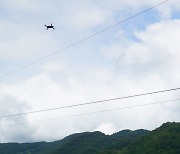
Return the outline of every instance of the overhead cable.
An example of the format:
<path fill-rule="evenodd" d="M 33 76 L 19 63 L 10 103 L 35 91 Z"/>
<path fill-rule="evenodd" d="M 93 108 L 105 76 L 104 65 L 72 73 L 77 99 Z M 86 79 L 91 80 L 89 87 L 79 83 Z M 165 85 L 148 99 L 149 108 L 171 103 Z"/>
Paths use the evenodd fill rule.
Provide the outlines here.
<path fill-rule="evenodd" d="M 23 66 L 18 68 L 18 69 L 11 71 L 1 76 L 0 75 L 0 79 L 3 79 L 13 74 L 30 66 L 44 60 L 45 59 L 63 51 L 75 46 L 78 44 L 79 44 L 85 41 L 102 33 L 117 26 L 134 18 L 138 16 L 155 8 L 171 0 L 167 0 L 165 1 L 164 1 L 153 6 L 147 9 L 143 10 L 143 11 L 129 17 L 108 27 L 97 32 L 82 39 L 63 48 L 55 52 L 53 52 L 45 56 L 35 60 Z"/>
<path fill-rule="evenodd" d="M 140 107 L 152 105 L 154 105 L 166 103 L 178 101 L 180 101 L 180 99 L 173 99 L 175 100 L 170 100 L 157 102 L 151 103 L 142 104 L 131 106 L 116 108 L 104 110 L 92 112 L 86 113 L 77 114 L 73 115 L 58 117 L 59 118 L 54 118 L 39 120 L 27 122 L 16 123 L 12 124 L 7 124 L 7 126 L 14 125 L 19 125 L 31 123 L 36 123 L 50 121 L 55 120 L 59 120 L 65 118 L 69 118 L 82 116 L 95 114 L 107 112 L 115 111 L 119 110 L 128 109 Z"/>
<path fill-rule="evenodd" d="M 19 116 L 29 114 L 42 112 L 46 112 L 49 111 L 62 109 L 75 107 L 88 105 L 101 103 L 106 102 L 118 100 L 126 99 L 130 98 L 143 96 L 156 94 L 161 93 L 167 92 L 180 90 L 180 88 L 172 88 L 174 89 L 169 89 L 158 91 L 151 92 L 138 94 L 126 96 L 114 98 L 101 100 L 95 101 L 84 103 L 77 104 L 65 106 L 58 107 L 54 108 L 50 108 L 46 109 L 33 111 L 21 113 L 12 114 L 1 116 L 0 117 L 1 118 L 6 118 L 15 116 Z"/>

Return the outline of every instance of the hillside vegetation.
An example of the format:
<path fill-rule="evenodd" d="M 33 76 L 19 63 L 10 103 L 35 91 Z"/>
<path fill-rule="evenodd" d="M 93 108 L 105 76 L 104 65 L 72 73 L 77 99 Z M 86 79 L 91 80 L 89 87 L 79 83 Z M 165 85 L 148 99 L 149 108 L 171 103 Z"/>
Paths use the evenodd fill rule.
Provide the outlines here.
<path fill-rule="evenodd" d="M 166 123 L 162 125 L 162 126 L 151 132 L 145 136 L 140 138 L 132 143 L 124 149 L 118 152 L 118 154 L 159 154 L 180 154 L 180 123 Z"/>
<path fill-rule="evenodd" d="M 61 140 L 53 142 L 20 143 L 8 143 L 0 144 L 0 154 L 180 154 L 180 123 L 171 123 L 169 122 L 164 124 L 160 127 L 152 131 L 142 130 L 144 129 L 134 131 L 128 130 L 123 130 L 112 135 L 106 135 L 100 132 L 88 132 L 73 134 Z"/>

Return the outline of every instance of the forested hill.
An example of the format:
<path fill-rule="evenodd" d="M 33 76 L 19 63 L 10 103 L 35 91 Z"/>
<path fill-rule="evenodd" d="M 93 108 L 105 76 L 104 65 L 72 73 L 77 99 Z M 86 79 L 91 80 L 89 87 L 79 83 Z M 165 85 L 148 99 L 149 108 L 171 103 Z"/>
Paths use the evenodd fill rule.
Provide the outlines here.
<path fill-rule="evenodd" d="M 49 142 L 25 143 L 21 144 L 15 143 L 10 143 L 0 144 L 0 154 L 97 154 L 153 154 L 180 154 L 180 123 L 171 123 L 169 122 L 164 124 L 160 127 L 152 131 L 142 130 L 144 129 L 134 131 L 128 130 L 123 130 L 112 135 L 106 135 L 100 132 L 89 132 L 74 134 L 67 137 L 61 140 L 53 142 L 47 143 Z"/>
<path fill-rule="evenodd" d="M 125 148 L 118 152 L 118 154 L 144 154 L 142 153 L 151 154 L 180 154 L 180 123 L 165 123 L 160 127 L 149 133 L 143 137 L 140 138 L 136 140 L 129 145 Z"/>

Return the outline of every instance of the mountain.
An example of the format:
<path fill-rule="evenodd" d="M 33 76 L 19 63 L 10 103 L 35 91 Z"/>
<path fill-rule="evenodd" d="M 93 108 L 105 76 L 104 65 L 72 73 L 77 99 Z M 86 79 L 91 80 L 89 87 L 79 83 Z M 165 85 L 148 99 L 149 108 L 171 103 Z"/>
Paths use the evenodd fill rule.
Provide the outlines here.
<path fill-rule="evenodd" d="M 180 123 L 171 123 L 169 122 L 164 124 L 160 127 L 152 131 L 144 130 L 142 129 L 133 131 L 129 130 L 123 130 L 118 132 L 111 135 L 106 135 L 98 131 L 94 132 L 90 132 L 78 133 L 68 136 L 61 140 L 53 142 L 47 142 L 25 143 L 6 143 L 0 144 L 0 154 L 153 154 L 180 154 Z"/>
<path fill-rule="evenodd" d="M 118 154 L 180 154 L 180 123 L 171 123 L 169 122 L 162 125 L 162 126 L 158 128 L 144 136 L 133 142 L 125 148 L 117 153 Z"/>
<path fill-rule="evenodd" d="M 111 135 L 106 135 L 100 132 L 89 132 L 77 134 L 70 136 L 71 140 L 60 146 L 54 153 L 55 154 L 60 154 L 58 153 L 65 154 L 88 154 L 101 153 L 101 151 L 109 150 L 113 150 L 116 146 L 117 148 L 118 149 L 124 147 L 131 143 L 132 140 L 134 140 L 139 137 L 144 135 L 149 132 L 145 130 L 133 131 L 128 130 L 124 130 L 109 136 Z M 70 138 L 68 137 L 64 139 L 66 140 Z"/>

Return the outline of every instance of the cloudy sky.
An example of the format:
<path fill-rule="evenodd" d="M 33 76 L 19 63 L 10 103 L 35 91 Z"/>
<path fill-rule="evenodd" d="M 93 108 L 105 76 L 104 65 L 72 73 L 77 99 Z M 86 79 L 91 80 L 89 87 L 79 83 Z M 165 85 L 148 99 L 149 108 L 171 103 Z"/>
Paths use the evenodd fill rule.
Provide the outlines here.
<path fill-rule="evenodd" d="M 134 15 L 163 1 L 164 0 L 125 0 L 115 0 L 111 1 L 107 0 L 98 0 L 94 1 L 86 0 L 55 0 L 51 1 L 45 0 L 26 0 L 22 1 L 18 0 L 0 0 L 0 116 L 19 113 L 77 104 L 155 91 L 180 87 L 180 74 L 179 70 L 180 62 L 180 3 L 176 0 L 171 0 L 158 7 L 119 25 L 94 37 L 56 54 L 26 68 L 9 75 L 7 74 L 50 54 L 58 51 L 82 39 Z M 156 105 L 146 106 L 82 116 L 72 117 L 65 117 L 68 116 L 125 107 L 149 103 L 152 103 L 180 98 L 180 91 L 173 91 L 159 94 L 95 104 L 78 107 L 64 109 L 5 118 L 0 118 L 0 142 L 19 142 L 52 141 L 60 139 L 68 135 L 79 132 L 92 131 L 101 131 L 107 134 L 111 134 L 123 129 L 154 129 L 163 123 L 169 121 L 179 121 L 180 113 L 180 101 L 170 102 Z M 43 25 L 52 23 L 55 25 L 55 30 L 47 30 Z M 41 121 L 47 119 L 55 119 L 53 120 Z"/>

